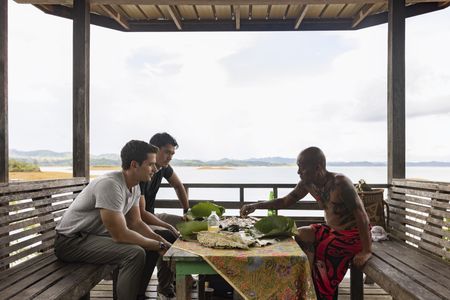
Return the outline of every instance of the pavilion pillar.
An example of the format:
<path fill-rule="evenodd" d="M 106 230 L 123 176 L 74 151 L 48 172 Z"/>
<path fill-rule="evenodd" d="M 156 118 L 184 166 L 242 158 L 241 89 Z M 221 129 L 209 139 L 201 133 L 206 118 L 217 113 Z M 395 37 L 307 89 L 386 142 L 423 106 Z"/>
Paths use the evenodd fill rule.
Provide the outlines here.
<path fill-rule="evenodd" d="M 405 178 L 405 135 L 405 41 L 405 0 L 389 0 L 388 25 L 388 99 L 387 103 L 388 139 L 388 184 L 391 184 L 393 178 Z"/>
<path fill-rule="evenodd" d="M 9 166 L 8 161 L 9 157 L 8 134 L 8 0 L 0 0 L 0 185 L 4 184 L 8 184 L 9 179 L 8 168 Z"/>
<path fill-rule="evenodd" d="M 84 177 L 89 178 L 89 102 L 90 86 L 89 86 L 90 72 L 90 0 L 75 0 L 73 3 L 73 177 Z"/>

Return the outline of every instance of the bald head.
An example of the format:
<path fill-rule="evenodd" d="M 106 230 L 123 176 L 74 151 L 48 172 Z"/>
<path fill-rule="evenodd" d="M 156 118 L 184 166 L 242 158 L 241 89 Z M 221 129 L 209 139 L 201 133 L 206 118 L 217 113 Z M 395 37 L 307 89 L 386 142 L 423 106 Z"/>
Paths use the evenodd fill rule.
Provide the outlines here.
<path fill-rule="evenodd" d="M 300 153 L 298 159 L 302 161 L 302 163 L 306 165 L 311 167 L 315 167 L 319 166 L 323 168 L 325 168 L 326 164 L 326 159 L 324 154 L 320 148 L 316 147 L 313 146 L 305 149 Z"/>

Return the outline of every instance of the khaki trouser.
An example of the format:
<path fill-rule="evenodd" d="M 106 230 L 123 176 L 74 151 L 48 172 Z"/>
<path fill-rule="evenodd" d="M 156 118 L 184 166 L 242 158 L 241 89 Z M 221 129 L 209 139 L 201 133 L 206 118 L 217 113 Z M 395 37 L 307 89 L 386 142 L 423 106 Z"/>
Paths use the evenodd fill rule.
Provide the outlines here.
<path fill-rule="evenodd" d="M 136 299 L 138 295 L 144 295 L 159 255 L 156 251 L 147 251 L 138 245 L 124 244 L 114 242 L 111 237 L 85 234 L 81 234 L 74 237 L 68 237 L 58 234 L 55 241 L 55 253 L 58 258 L 66 262 L 83 262 L 95 264 L 103 264 L 118 265 L 117 291 L 116 289 L 118 300 L 129 300 Z"/>
<path fill-rule="evenodd" d="M 161 259 L 157 263 L 158 273 L 157 271 L 158 283 L 158 292 L 167 295 L 174 292 L 174 287 L 173 283 L 175 279 L 175 274 L 173 270 L 171 270 L 169 265 Z M 157 217 L 163 221 L 170 224 L 175 227 L 179 223 L 184 221 L 183 217 L 175 215 L 167 214 L 163 213 L 161 214 L 156 214 Z M 157 226 L 151 226 L 151 228 L 158 234 L 165 238 L 168 242 L 173 243 L 176 239 L 172 232 L 165 228 Z"/>

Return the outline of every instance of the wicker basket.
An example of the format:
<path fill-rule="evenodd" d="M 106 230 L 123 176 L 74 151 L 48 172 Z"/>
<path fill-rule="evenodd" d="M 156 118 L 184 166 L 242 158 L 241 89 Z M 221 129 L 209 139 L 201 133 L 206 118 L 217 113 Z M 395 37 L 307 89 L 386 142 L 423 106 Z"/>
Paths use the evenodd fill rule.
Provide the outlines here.
<path fill-rule="evenodd" d="M 384 201 L 383 197 L 384 189 L 373 189 L 372 191 L 358 192 L 359 197 L 360 197 L 364 204 L 365 209 L 369 217 L 372 226 L 376 225 L 381 226 L 386 229 L 386 224 L 385 211 L 384 207 L 388 204 Z M 389 212 L 388 208 L 386 211 Z"/>

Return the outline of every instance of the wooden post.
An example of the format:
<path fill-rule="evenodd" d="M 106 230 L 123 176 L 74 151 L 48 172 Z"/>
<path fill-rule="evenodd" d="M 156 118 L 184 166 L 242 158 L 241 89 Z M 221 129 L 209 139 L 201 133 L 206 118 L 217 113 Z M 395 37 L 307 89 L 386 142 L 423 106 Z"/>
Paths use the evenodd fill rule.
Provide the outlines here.
<path fill-rule="evenodd" d="M 0 0 L 0 185 L 4 184 L 8 184 L 9 179 L 8 168 L 9 151 L 8 140 L 8 0 Z"/>
<path fill-rule="evenodd" d="M 90 0 L 75 0 L 73 10 L 73 177 L 84 177 L 89 178 L 89 95 L 90 91 L 89 87 L 90 63 L 89 57 L 90 47 Z"/>
<path fill-rule="evenodd" d="M 388 184 L 391 184 L 393 178 L 405 178 L 405 0 L 389 0 L 388 25 L 388 106 L 387 104 L 388 123 Z"/>

